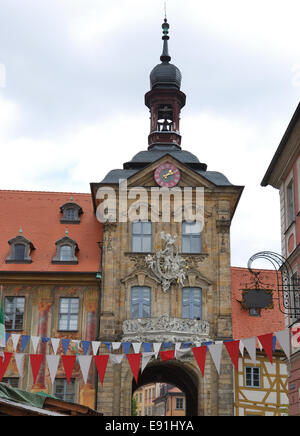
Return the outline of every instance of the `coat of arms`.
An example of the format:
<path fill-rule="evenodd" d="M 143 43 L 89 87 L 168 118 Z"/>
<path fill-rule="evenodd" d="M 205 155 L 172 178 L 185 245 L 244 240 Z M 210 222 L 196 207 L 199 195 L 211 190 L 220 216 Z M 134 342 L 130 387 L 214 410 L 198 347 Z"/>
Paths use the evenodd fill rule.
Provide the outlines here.
<path fill-rule="evenodd" d="M 164 242 L 163 243 L 163 249 L 159 251 L 153 255 L 148 255 L 146 258 L 146 263 L 148 267 L 150 267 L 155 276 L 160 280 L 162 284 L 163 292 L 167 292 L 171 285 L 175 281 L 179 284 L 183 286 L 186 275 L 186 268 L 187 270 L 186 262 L 184 258 L 178 254 L 178 251 L 175 245 L 177 238 L 176 234 L 172 237 L 169 233 L 161 232 L 161 238 Z"/>

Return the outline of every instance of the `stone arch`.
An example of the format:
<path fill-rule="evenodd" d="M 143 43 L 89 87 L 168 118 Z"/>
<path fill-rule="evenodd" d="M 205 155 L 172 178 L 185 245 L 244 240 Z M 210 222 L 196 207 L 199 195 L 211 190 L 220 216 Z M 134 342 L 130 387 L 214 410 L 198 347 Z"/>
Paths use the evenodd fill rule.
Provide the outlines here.
<path fill-rule="evenodd" d="M 175 385 L 186 394 L 186 416 L 198 416 L 198 401 L 199 377 L 191 365 L 176 361 L 161 362 L 161 361 L 150 362 L 141 375 L 139 372 L 138 383 L 133 378 L 132 385 L 132 396 L 136 389 L 144 385 L 152 383 L 167 383 Z"/>

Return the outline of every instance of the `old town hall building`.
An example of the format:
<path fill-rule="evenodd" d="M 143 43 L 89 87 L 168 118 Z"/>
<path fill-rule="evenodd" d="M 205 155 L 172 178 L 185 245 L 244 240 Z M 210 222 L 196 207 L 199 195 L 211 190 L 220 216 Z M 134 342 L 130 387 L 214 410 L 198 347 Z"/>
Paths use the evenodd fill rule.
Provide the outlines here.
<path fill-rule="evenodd" d="M 243 310 L 232 296 L 230 256 L 230 226 L 244 187 L 232 184 L 223 174 L 210 170 L 193 154 L 181 149 L 180 116 L 187 99 L 181 88 L 181 72 L 171 61 L 168 48 L 169 26 L 166 19 L 163 24 L 163 51 L 159 63 L 150 74 L 150 89 L 145 96 L 145 103 L 150 112 L 150 130 L 147 149 L 139 152 L 120 169 L 112 169 L 101 182 L 91 182 L 91 194 L 77 194 L 12 191 L 0 191 L 0 221 L 1 229 L 0 252 L 0 281 L 5 299 L 6 330 L 10 335 L 5 349 L 16 354 L 7 367 L 4 381 L 23 389 L 41 391 L 100 410 L 104 415 L 131 416 L 132 394 L 138 387 L 151 383 L 167 383 L 176 386 L 186 394 L 186 415 L 234 415 L 234 367 L 228 354 L 223 351 L 219 375 L 211 353 L 207 353 L 205 371 L 202 375 L 192 353 L 182 353 L 181 358 L 165 360 L 161 358 L 155 345 L 162 344 L 161 350 L 170 351 L 177 344 L 219 343 L 233 339 L 233 316 L 239 335 L 241 331 L 238 316 Z M 133 378 L 128 358 L 133 346 L 135 354 L 149 352 L 148 364 Z M 89 359 L 95 353 L 106 370 L 102 379 Z M 48 356 L 39 367 L 29 366 L 34 364 L 33 353 Z M 284 326 L 278 312 L 271 318 L 279 331 Z M 256 321 L 245 311 L 242 322 Z M 199 219 L 189 220 L 186 208 Z M 60 355 L 74 359 L 59 361 L 54 358 Z M 110 353 L 110 363 L 105 366 L 107 354 Z M 239 280 L 235 271 L 235 283 Z"/>

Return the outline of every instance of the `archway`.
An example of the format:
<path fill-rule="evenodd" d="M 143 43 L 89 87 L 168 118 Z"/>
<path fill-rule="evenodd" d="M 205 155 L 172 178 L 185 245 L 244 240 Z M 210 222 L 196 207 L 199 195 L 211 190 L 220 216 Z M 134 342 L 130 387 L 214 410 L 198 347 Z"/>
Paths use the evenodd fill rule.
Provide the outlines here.
<path fill-rule="evenodd" d="M 139 374 L 138 383 L 133 378 L 132 387 L 132 395 L 139 387 L 152 383 L 166 383 L 177 386 L 186 396 L 186 416 L 198 416 L 198 378 L 191 368 L 184 364 L 176 361 L 169 362 L 158 362 L 150 363 L 145 369 L 142 374 Z"/>

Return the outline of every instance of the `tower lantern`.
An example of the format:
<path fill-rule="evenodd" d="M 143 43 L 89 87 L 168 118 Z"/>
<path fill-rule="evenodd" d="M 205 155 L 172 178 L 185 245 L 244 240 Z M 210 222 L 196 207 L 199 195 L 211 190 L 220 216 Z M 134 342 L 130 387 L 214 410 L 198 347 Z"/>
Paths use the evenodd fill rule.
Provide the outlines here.
<path fill-rule="evenodd" d="M 171 59 L 168 48 L 169 32 L 169 26 L 166 17 L 162 25 L 163 33 L 163 51 L 160 58 L 161 62 L 152 71 L 150 75 L 150 80 L 151 90 L 145 96 L 145 104 L 150 110 L 151 117 L 150 132 L 148 139 L 149 149 L 158 148 L 172 145 L 176 148 L 181 149 L 181 138 L 179 125 L 180 123 L 180 113 L 186 102 L 186 96 L 180 89 L 182 76 L 180 70 L 174 65 L 170 63 Z"/>

